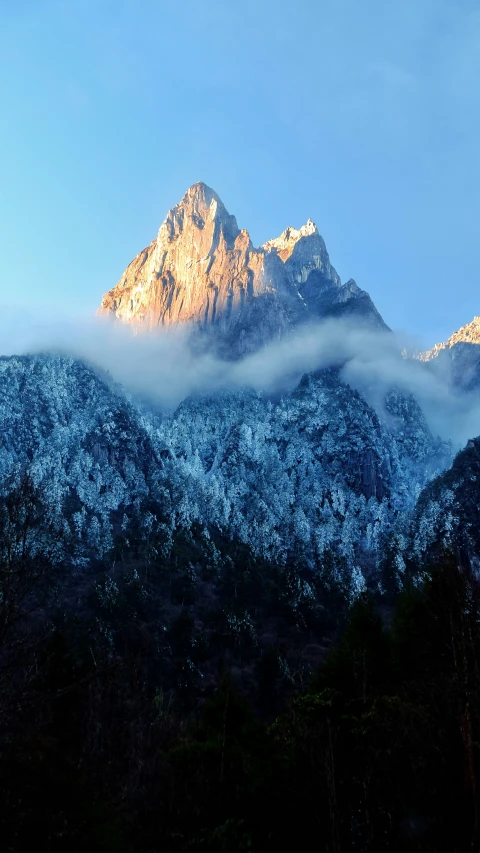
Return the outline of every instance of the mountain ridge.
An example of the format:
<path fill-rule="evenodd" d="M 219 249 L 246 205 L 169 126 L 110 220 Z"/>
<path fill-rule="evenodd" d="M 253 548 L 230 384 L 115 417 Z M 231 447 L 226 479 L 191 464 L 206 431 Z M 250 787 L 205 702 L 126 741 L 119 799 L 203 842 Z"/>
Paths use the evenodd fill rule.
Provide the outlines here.
<path fill-rule="evenodd" d="M 480 316 L 474 316 L 473 320 L 452 333 L 446 341 L 436 344 L 429 350 L 418 354 L 417 358 L 431 366 L 432 368 L 443 372 L 447 385 L 454 394 L 466 394 L 478 392 L 480 385 Z"/>
<path fill-rule="evenodd" d="M 450 349 L 459 344 L 463 343 L 476 344 L 480 344 L 480 316 L 474 316 L 473 320 L 452 333 L 446 341 L 435 344 L 431 349 L 419 354 L 419 359 L 423 361 L 429 361 L 437 357 L 442 351 Z"/>
<path fill-rule="evenodd" d="M 299 229 L 288 228 L 278 237 L 255 249 L 247 229 L 239 229 L 235 216 L 229 214 L 218 194 L 201 181 L 188 189 L 179 203 L 169 211 L 154 240 L 133 259 L 116 285 L 104 295 L 98 313 L 142 328 L 153 329 L 170 325 L 187 324 L 204 331 L 215 331 L 211 338 L 223 355 L 240 357 L 305 322 L 333 315 L 357 313 L 359 322 L 366 322 L 378 328 L 387 328 L 368 295 L 351 280 L 343 285 L 329 258 L 325 243 L 311 219 Z"/>

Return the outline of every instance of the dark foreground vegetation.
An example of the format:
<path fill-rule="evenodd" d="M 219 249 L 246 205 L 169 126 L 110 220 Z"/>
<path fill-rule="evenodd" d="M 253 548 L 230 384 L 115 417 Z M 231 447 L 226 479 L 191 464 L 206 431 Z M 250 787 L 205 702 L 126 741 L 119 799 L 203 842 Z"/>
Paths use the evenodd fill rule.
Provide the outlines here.
<path fill-rule="evenodd" d="M 433 560 L 421 582 L 409 583 L 392 598 L 391 608 L 364 592 L 349 606 L 310 585 L 311 597 L 296 600 L 289 571 L 263 564 L 233 543 L 218 543 L 215 559 L 207 559 L 208 547 L 182 535 L 163 558 L 147 559 L 145 550 L 120 542 L 109 565 L 90 565 L 74 576 L 51 566 L 51 555 L 30 557 L 27 530 L 42 525 L 36 500 L 26 486 L 1 507 L 2 555 L 0 566 L 0 834 L 2 851 L 68 851 L 270 853 L 280 851 L 475 851 L 479 850 L 480 760 L 480 589 L 473 573 L 448 553 Z M 223 547 L 222 573 L 213 565 Z M 46 540 L 54 550 L 55 535 Z"/>

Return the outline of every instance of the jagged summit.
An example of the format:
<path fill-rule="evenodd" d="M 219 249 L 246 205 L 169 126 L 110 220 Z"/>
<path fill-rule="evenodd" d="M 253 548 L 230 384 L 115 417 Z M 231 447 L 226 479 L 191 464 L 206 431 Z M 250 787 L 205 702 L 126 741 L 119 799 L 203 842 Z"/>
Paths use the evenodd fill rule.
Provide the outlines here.
<path fill-rule="evenodd" d="M 443 350 L 451 349 L 457 345 L 465 343 L 470 344 L 480 344 L 480 316 L 474 316 L 473 320 L 456 331 L 449 337 L 447 341 L 436 344 L 433 348 L 421 354 L 419 358 L 425 362 L 437 357 Z"/>
<path fill-rule="evenodd" d="M 252 350 L 265 341 L 288 330 L 308 312 L 281 261 L 275 254 L 253 248 L 248 232 L 239 230 L 235 217 L 229 214 L 218 195 L 203 183 L 198 183 L 189 188 L 179 203 L 168 212 L 155 240 L 132 261 L 116 286 L 103 297 L 100 313 L 113 315 L 119 320 L 150 328 L 187 323 L 205 330 L 215 328 L 215 335 L 226 354 L 239 355 Z"/>
<path fill-rule="evenodd" d="M 263 244 L 262 248 L 268 251 L 273 250 L 277 251 L 284 262 L 290 257 L 297 242 L 304 237 L 308 237 L 314 234 L 318 234 L 318 229 L 311 219 L 308 219 L 306 224 L 299 229 L 288 226 L 278 238 L 271 239 Z"/>
<path fill-rule="evenodd" d="M 229 214 L 217 193 L 203 182 L 197 182 L 188 189 L 179 203 L 170 210 L 159 232 L 159 236 L 165 237 L 170 241 L 180 234 L 185 226 L 191 221 L 198 229 L 203 229 L 208 222 L 217 222 L 230 243 L 238 235 L 239 229 L 235 217 Z M 161 232 L 163 227 L 166 232 Z"/>
<path fill-rule="evenodd" d="M 445 373 L 452 391 L 456 393 L 469 392 L 473 391 L 477 394 L 480 387 L 480 316 L 475 316 L 471 322 L 463 326 L 452 334 L 447 341 L 439 343 L 426 352 L 420 353 L 416 356 L 419 360 L 431 363 L 434 369 L 438 367 Z"/>
<path fill-rule="evenodd" d="M 307 223 L 299 229 L 289 227 L 277 238 L 270 240 L 263 244 L 262 248 L 269 252 L 275 252 L 285 264 L 287 269 L 296 283 L 300 285 L 306 282 L 312 270 L 319 270 L 331 281 L 337 286 L 341 285 L 340 279 L 336 271 L 331 264 L 324 240 L 319 233 L 316 224 L 309 218 Z"/>
<path fill-rule="evenodd" d="M 198 181 L 191 185 L 186 191 L 183 197 L 182 202 L 189 198 L 199 198 L 204 197 L 206 200 L 209 205 L 213 197 L 218 202 L 222 203 L 217 193 L 203 181 Z"/>
<path fill-rule="evenodd" d="M 238 357 L 289 331 L 300 323 L 334 314 L 355 314 L 357 302 L 359 319 L 385 327 L 365 291 L 353 292 L 350 286 L 342 287 L 340 278 L 331 264 L 324 241 L 311 218 L 300 229 L 288 228 L 277 238 L 255 249 L 246 229 L 240 230 L 235 217 L 228 212 L 217 193 L 203 182 L 197 182 L 188 189 L 179 203 L 170 210 L 151 244 L 135 257 L 116 286 L 103 297 L 99 313 L 148 329 L 187 323 L 209 334 L 217 349 L 227 356 Z"/>

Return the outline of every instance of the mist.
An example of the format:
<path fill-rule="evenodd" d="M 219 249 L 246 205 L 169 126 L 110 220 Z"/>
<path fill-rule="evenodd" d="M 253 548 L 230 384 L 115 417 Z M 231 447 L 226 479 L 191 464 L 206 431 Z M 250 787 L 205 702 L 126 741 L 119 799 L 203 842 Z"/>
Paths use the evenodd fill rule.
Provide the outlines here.
<path fill-rule="evenodd" d="M 412 358 L 402 357 L 401 347 L 415 349 L 416 343 L 404 337 L 360 327 L 344 320 L 330 319 L 303 327 L 236 362 L 221 360 L 206 352 L 200 353 L 191 346 L 191 329 L 180 327 L 153 332 L 139 332 L 134 328 L 97 318 L 82 318 L 27 316 L 25 310 L 5 310 L 0 320 L 0 355 L 17 355 L 44 352 L 67 354 L 87 361 L 106 371 L 132 394 L 162 410 L 171 410 L 191 394 L 211 394 L 248 387 L 260 392 L 277 393 L 293 388 L 304 373 L 332 366 L 340 367 L 343 380 L 359 391 L 382 416 L 384 395 L 393 388 L 414 395 L 421 407 L 433 433 L 460 446 L 469 438 L 480 434 L 480 402 L 471 394 L 457 394 L 452 387 L 447 359 L 424 363 Z"/>

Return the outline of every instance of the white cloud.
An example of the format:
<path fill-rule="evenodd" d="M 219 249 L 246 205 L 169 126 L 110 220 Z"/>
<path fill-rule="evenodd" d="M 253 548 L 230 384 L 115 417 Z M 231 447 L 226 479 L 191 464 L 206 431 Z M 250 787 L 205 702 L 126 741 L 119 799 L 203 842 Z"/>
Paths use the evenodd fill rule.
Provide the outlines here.
<path fill-rule="evenodd" d="M 480 434 L 480 402 L 473 397 L 456 395 L 449 384 L 448 363 L 427 364 L 401 357 L 399 342 L 392 334 L 363 329 L 344 321 L 332 320 L 307 326 L 287 337 L 270 344 L 239 362 L 222 361 L 207 353 L 200 354 L 192 350 L 189 330 L 185 327 L 154 333 L 136 334 L 132 328 L 100 320 L 70 321 L 64 317 L 54 321 L 37 316 L 26 319 L 25 312 L 10 310 L 0 318 L 0 353 L 7 355 L 45 351 L 66 353 L 88 360 L 108 372 L 131 392 L 160 407 L 173 408 L 190 394 L 215 392 L 248 386 L 263 392 L 277 392 L 293 387 L 305 372 L 332 366 L 341 366 L 344 380 L 357 389 L 381 412 L 384 394 L 393 387 L 415 396 L 422 407 L 433 432 L 463 444 L 469 437 Z"/>

